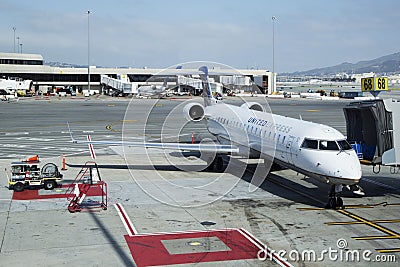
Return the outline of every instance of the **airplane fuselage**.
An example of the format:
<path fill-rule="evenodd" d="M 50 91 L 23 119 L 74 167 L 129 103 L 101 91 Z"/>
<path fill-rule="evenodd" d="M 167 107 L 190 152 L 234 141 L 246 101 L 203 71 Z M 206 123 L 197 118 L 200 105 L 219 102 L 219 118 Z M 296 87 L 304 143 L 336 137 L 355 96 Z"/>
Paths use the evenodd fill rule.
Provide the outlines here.
<path fill-rule="evenodd" d="M 246 157 L 259 157 L 269 160 L 273 159 L 276 163 L 329 184 L 353 185 L 358 183 L 361 177 L 361 167 L 356 153 L 348 144 L 345 137 L 335 129 L 328 126 L 250 109 L 248 108 L 219 103 L 205 108 L 208 130 L 222 143 L 230 144 L 239 147 L 239 154 Z"/>

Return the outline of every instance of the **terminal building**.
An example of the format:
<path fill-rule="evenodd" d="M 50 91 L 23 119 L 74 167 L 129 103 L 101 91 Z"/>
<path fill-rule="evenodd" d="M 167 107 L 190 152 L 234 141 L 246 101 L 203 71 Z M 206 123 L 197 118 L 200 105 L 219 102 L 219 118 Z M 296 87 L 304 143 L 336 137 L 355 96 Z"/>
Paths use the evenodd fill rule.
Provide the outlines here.
<path fill-rule="evenodd" d="M 25 80 L 32 80 L 32 86 L 31 91 L 35 93 L 53 92 L 56 87 L 67 87 L 72 88 L 77 92 L 81 92 L 90 88 L 90 92 L 101 93 L 105 93 L 110 90 L 123 90 L 132 94 L 137 93 L 137 88 L 146 84 L 149 79 L 155 76 L 159 73 L 162 73 L 163 69 L 133 68 L 99 68 L 94 66 L 90 66 L 90 76 L 88 67 L 56 67 L 45 65 L 42 55 L 36 54 L 6 53 L 0 53 L 0 77 L 4 79 L 12 77 Z M 223 75 L 213 75 L 210 70 L 210 76 L 217 82 L 221 83 L 225 87 L 245 88 L 249 85 L 256 85 L 263 94 L 270 94 L 275 86 L 275 76 L 270 72 L 266 70 L 251 70 L 237 70 L 245 78 L 241 79 L 237 78 L 220 77 Z M 179 80 L 176 74 L 174 82 L 172 78 L 168 80 L 168 87 L 172 81 L 176 86 Z M 162 84 L 163 80 L 150 79 Z M 225 84 L 226 82 L 235 83 L 237 84 Z"/>

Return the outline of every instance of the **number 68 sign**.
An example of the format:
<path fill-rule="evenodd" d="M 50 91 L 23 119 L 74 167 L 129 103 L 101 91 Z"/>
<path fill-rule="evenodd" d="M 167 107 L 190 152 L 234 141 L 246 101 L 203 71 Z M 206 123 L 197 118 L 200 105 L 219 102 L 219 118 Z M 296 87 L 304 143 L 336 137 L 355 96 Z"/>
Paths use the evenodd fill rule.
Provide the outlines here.
<path fill-rule="evenodd" d="M 362 91 L 384 91 L 388 90 L 388 78 L 376 77 L 372 77 L 370 78 L 362 78 L 361 81 L 361 85 Z"/>

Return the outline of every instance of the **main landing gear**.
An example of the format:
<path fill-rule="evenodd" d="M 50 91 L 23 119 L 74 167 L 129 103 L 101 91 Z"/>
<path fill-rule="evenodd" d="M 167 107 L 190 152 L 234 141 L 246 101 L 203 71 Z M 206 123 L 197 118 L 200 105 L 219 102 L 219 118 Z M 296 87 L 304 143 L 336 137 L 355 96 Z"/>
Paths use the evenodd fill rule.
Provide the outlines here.
<path fill-rule="evenodd" d="M 207 161 L 208 165 L 206 170 L 209 171 L 213 171 L 214 169 L 214 167 L 217 172 L 223 172 L 224 168 L 224 163 L 223 159 L 221 155 L 217 155 L 213 158 L 211 158 L 207 159 Z"/>
<path fill-rule="evenodd" d="M 342 198 L 338 196 L 338 192 L 339 193 L 342 191 L 343 187 L 342 185 L 332 185 L 330 191 L 329 196 L 329 200 L 325 208 L 330 209 L 335 209 L 335 210 L 344 208 L 344 206 Z"/>

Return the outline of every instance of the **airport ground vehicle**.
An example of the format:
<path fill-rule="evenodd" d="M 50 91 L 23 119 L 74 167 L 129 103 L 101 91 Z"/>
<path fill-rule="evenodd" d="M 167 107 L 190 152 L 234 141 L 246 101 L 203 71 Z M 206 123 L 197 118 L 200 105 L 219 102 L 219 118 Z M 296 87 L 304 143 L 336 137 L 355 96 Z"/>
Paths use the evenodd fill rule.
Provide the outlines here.
<path fill-rule="evenodd" d="M 16 98 L 15 95 L 11 94 L 8 90 L 0 89 L 0 100 L 5 101 L 11 101 L 9 100 L 14 99 Z"/>
<path fill-rule="evenodd" d="M 11 171 L 9 175 L 6 170 L 8 178 L 9 189 L 17 192 L 21 192 L 25 189 L 34 188 L 43 188 L 47 190 L 51 190 L 57 187 L 63 176 L 59 171 L 57 166 L 53 163 L 46 163 L 41 169 L 39 166 L 40 161 L 38 156 L 36 156 L 24 161 L 16 162 L 11 162 Z"/>

